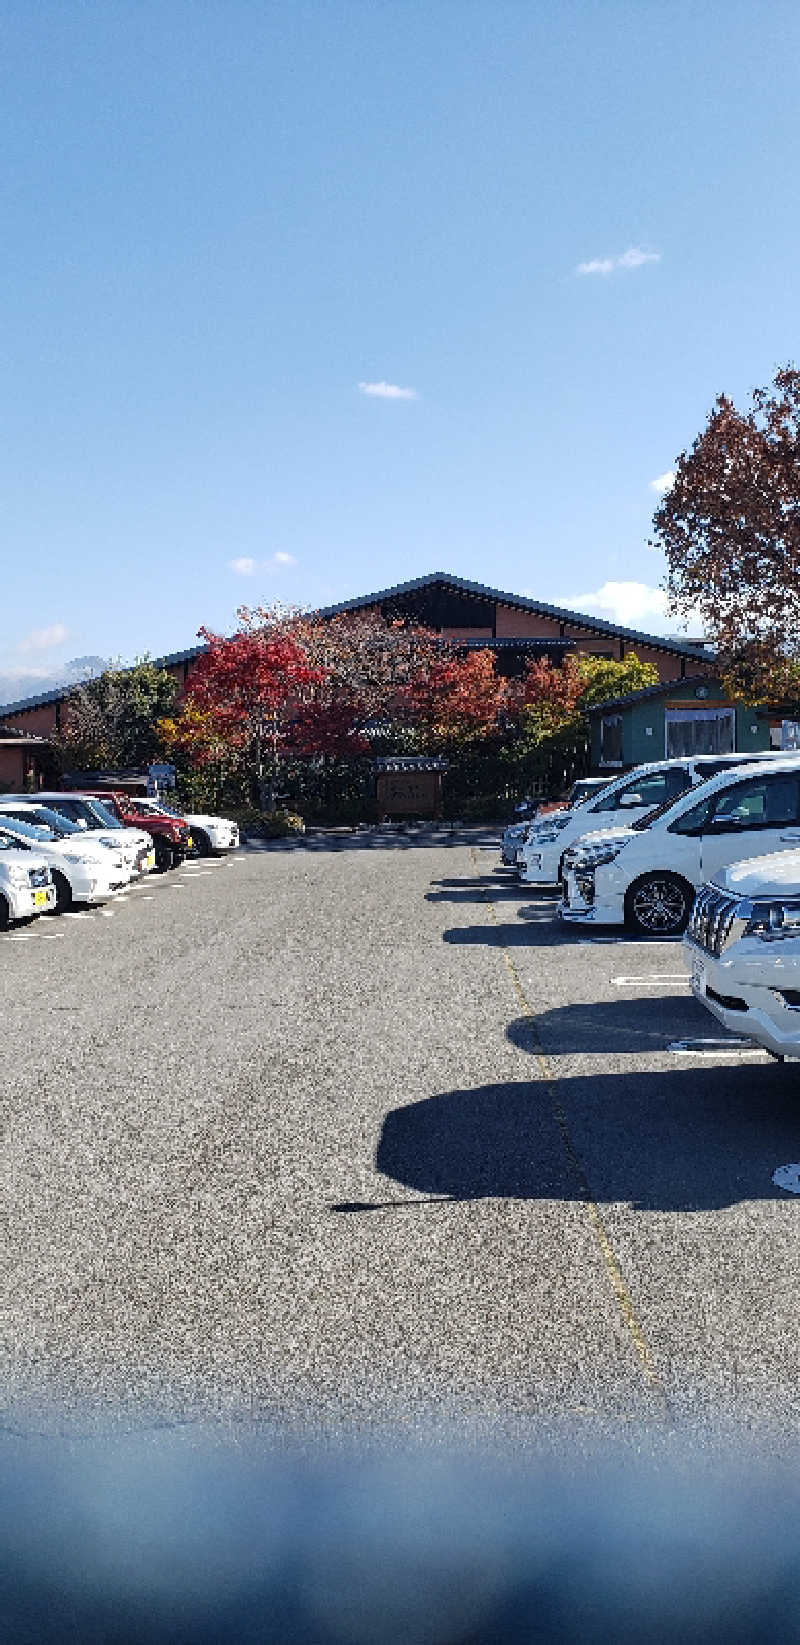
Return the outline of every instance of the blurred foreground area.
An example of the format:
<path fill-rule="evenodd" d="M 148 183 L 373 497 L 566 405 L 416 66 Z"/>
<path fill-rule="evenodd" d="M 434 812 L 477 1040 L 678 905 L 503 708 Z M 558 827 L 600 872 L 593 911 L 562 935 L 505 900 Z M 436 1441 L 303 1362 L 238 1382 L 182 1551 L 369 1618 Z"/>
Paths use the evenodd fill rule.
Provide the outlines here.
<path fill-rule="evenodd" d="M 568 1466 L 554 1454 L 523 1466 L 423 1450 L 308 1457 L 240 1440 L 226 1448 L 189 1432 L 161 1433 L 130 1440 L 37 1445 L 7 1440 L 0 1464 L 0 1639 L 13 1645 L 71 1641 L 86 1645 L 241 1645 L 270 1640 L 326 1645 L 506 1645 L 519 1641 L 747 1640 L 800 1638 L 800 1478 L 795 1465 L 713 1458 L 685 1448 L 667 1460 L 630 1445 Z"/>

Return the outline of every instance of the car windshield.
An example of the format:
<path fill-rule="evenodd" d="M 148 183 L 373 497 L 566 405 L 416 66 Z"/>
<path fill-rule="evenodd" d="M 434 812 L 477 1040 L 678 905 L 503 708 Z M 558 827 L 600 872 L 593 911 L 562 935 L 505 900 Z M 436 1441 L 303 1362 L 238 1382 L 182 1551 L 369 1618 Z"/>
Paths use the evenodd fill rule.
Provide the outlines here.
<path fill-rule="evenodd" d="M 155 800 L 148 799 L 136 801 L 137 808 L 144 813 L 158 815 L 166 815 L 175 818 L 181 816 L 167 805 Z"/>
<path fill-rule="evenodd" d="M 91 818 L 90 826 L 95 828 L 99 824 L 105 827 L 111 827 L 117 829 L 121 829 L 125 827 L 112 810 L 98 799 L 81 802 L 86 808 L 87 822 Z"/>
<path fill-rule="evenodd" d="M 643 816 L 627 825 L 633 830 L 638 831 L 646 830 L 657 820 L 673 809 L 678 803 L 686 798 L 688 793 L 693 790 L 685 790 L 678 794 L 673 794 L 649 811 Z"/>
<path fill-rule="evenodd" d="M 0 827 L 7 827 L 14 833 L 21 835 L 24 839 L 40 842 L 50 841 L 56 838 L 54 831 L 49 827 L 42 825 L 33 825 L 3 812 L 0 816 Z"/>
<path fill-rule="evenodd" d="M 44 826 L 51 829 L 56 836 L 62 838 L 68 835 L 84 832 L 76 822 L 48 807 L 36 807 L 35 812 L 24 814 L 22 820 L 34 825 Z"/>

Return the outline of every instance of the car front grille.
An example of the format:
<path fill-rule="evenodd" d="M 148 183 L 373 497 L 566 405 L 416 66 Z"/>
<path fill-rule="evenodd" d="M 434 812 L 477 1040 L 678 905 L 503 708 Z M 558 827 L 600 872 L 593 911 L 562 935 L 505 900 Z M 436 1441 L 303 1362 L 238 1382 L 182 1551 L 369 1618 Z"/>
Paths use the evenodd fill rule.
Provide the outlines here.
<path fill-rule="evenodd" d="M 697 893 L 688 927 L 689 938 L 710 953 L 717 956 L 741 936 L 747 924 L 747 918 L 740 913 L 741 899 L 725 893 L 710 885 L 706 885 Z"/>

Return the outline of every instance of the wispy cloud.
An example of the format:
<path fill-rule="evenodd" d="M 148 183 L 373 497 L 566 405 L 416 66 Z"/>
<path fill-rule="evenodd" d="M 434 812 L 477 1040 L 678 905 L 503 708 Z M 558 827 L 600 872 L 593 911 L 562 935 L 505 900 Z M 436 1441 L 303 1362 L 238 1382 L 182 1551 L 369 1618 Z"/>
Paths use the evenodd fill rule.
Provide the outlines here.
<path fill-rule="evenodd" d="M 669 615 L 667 595 L 663 589 L 640 582 L 632 581 L 608 581 L 596 590 L 559 598 L 555 603 L 577 612 L 595 612 L 605 619 L 623 626 L 635 627 L 655 621 L 659 631 L 676 631 L 677 621 Z M 689 617 L 693 633 L 701 630 L 700 620 Z M 682 618 L 679 625 L 685 630 L 687 620 Z"/>
<path fill-rule="evenodd" d="M 367 396 L 390 400 L 413 400 L 418 398 L 417 391 L 412 388 L 406 388 L 383 381 L 378 382 L 359 382 L 358 387 L 360 392 Z"/>
<path fill-rule="evenodd" d="M 69 636 L 69 631 L 63 623 L 57 622 L 46 627 L 33 630 L 19 642 L 18 650 L 23 653 L 48 650 L 64 643 Z"/>
<path fill-rule="evenodd" d="M 580 276 L 593 275 L 607 276 L 618 270 L 632 270 L 649 263 L 658 263 L 661 259 L 661 254 L 656 252 L 648 252 L 636 247 L 631 247 L 620 255 L 597 258 L 578 264 L 575 272 Z"/>
<path fill-rule="evenodd" d="M 228 562 L 229 567 L 235 574 L 245 577 L 255 576 L 258 572 L 268 572 L 278 570 L 284 570 L 295 566 L 299 563 L 294 556 L 284 551 L 277 551 L 268 559 L 260 561 L 248 556 L 241 556 Z"/>
<path fill-rule="evenodd" d="M 666 495 L 672 488 L 675 482 L 676 475 L 674 470 L 666 471 L 649 482 L 649 488 L 660 496 Z"/>

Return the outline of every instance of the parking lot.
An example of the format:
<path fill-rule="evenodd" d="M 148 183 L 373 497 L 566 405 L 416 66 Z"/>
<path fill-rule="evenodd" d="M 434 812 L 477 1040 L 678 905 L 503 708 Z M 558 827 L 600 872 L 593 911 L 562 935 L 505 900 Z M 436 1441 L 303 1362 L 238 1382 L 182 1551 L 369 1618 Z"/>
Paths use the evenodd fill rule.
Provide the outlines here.
<path fill-rule="evenodd" d="M 719 1034 L 689 993 L 680 943 L 578 933 L 557 924 L 554 895 L 522 887 L 500 868 L 496 840 L 479 832 L 322 836 L 197 863 L 146 881 L 100 910 L 39 920 L 0 937 L 4 1032 L 2 1181 L 6 1276 L 0 1358 L 4 1424 L 19 1430 L 114 1422 L 276 1421 L 317 1432 L 395 1426 L 525 1438 L 559 1420 L 616 1430 L 635 1423 L 779 1434 L 800 1419 L 800 1383 L 794 1309 L 800 1203 L 772 1183 L 775 1168 L 800 1159 L 799 1073 Z"/>

